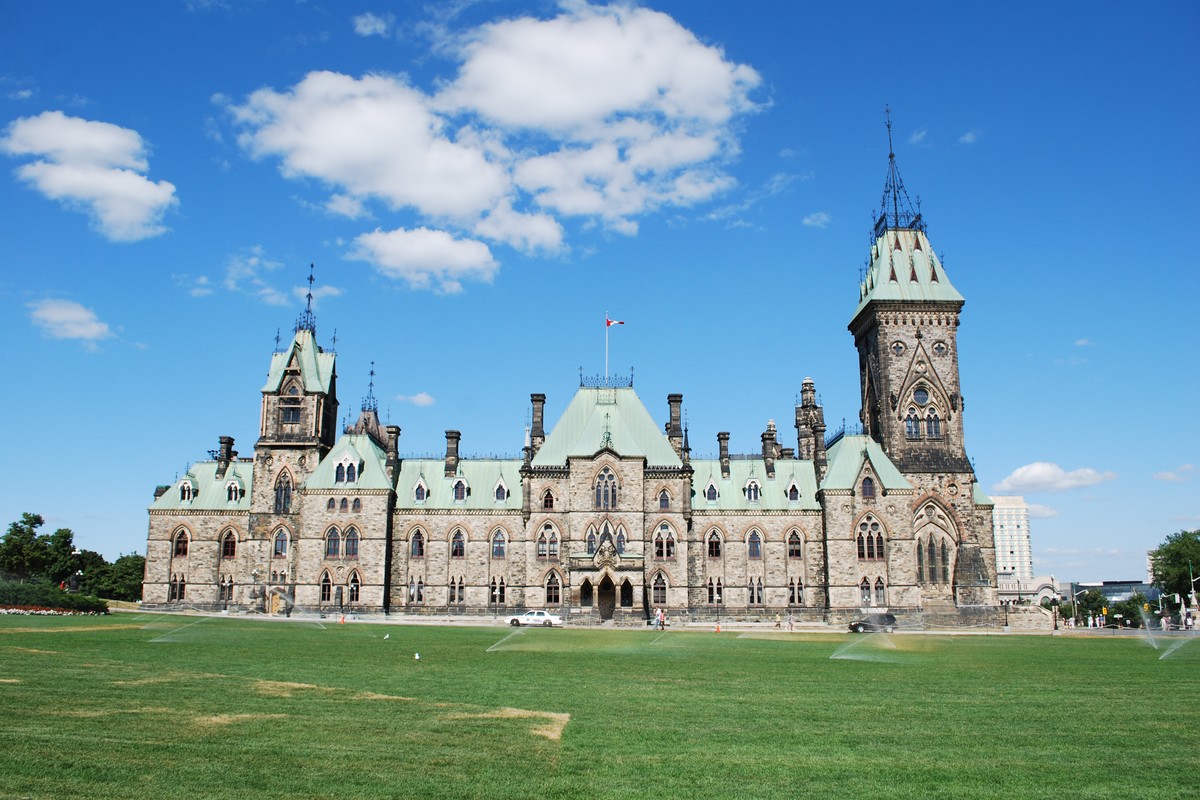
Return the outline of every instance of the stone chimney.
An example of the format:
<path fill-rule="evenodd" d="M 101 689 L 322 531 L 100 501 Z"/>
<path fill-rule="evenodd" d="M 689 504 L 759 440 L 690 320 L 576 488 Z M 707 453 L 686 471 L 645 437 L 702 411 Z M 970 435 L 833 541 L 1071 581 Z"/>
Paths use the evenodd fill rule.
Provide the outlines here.
<path fill-rule="evenodd" d="M 541 393 L 532 393 L 531 397 L 532 411 L 532 425 L 529 434 L 530 440 L 531 456 L 536 453 L 545 440 L 544 423 L 544 407 L 546 396 Z"/>
<path fill-rule="evenodd" d="M 719 449 L 719 457 L 722 477 L 727 479 L 730 475 L 729 439 L 730 435 L 729 432 L 720 432 L 717 434 Z"/>
<path fill-rule="evenodd" d="M 224 478 L 232 458 L 236 455 L 232 449 L 234 442 L 233 437 L 227 436 L 220 436 L 215 478 L 219 480 Z"/>
<path fill-rule="evenodd" d="M 390 481 L 394 483 L 399 465 L 398 446 L 398 442 L 401 432 L 401 427 L 394 425 L 389 425 L 385 427 L 386 437 L 386 457 L 385 468 Z"/>
<path fill-rule="evenodd" d="M 445 467 L 444 476 L 449 477 L 454 476 L 457 472 L 459 460 L 459 444 L 461 437 L 461 432 L 454 430 L 446 430 L 446 446 Z"/>
<path fill-rule="evenodd" d="M 818 479 L 822 478 L 827 464 L 825 445 L 825 426 L 822 407 L 816 404 L 815 384 L 810 377 L 806 377 L 802 384 L 800 405 L 795 408 L 796 427 L 798 435 L 798 457 L 803 460 L 812 460 L 817 470 Z"/>
<path fill-rule="evenodd" d="M 668 438 L 675 452 L 682 458 L 684 449 L 681 410 L 683 395 L 678 393 L 668 394 L 669 418 L 666 429 Z"/>
<path fill-rule="evenodd" d="M 766 472 L 768 478 L 774 478 L 775 474 L 775 461 L 778 455 L 778 446 L 776 442 L 776 428 L 774 420 L 769 420 L 766 431 L 761 435 L 762 447 L 762 454 L 765 466 Z"/>

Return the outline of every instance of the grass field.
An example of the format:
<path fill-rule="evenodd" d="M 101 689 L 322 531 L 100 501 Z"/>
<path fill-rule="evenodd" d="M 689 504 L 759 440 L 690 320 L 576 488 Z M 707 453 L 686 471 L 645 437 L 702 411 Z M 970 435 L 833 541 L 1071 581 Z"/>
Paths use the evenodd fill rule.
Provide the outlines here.
<path fill-rule="evenodd" d="M 116 614 L 107 618 L 0 617 L 0 797 L 79 798 L 535 798 L 873 797 L 878 798 L 1167 798 L 1199 796 L 1200 642 L 1127 638 L 812 634 L 403 626 Z"/>

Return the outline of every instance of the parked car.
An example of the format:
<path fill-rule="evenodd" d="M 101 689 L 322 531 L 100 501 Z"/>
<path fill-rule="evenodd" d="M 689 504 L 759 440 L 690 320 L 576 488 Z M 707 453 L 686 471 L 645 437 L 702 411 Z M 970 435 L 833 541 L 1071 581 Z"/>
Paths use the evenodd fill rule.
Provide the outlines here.
<path fill-rule="evenodd" d="M 544 610 L 531 610 L 522 614 L 510 616 L 507 619 L 508 624 L 515 627 L 519 627 L 525 625 L 550 627 L 555 626 L 562 626 L 563 622 L 561 617 L 550 613 Z"/>
<path fill-rule="evenodd" d="M 888 612 L 880 614 L 869 614 L 849 624 L 849 631 L 857 633 L 862 633 L 870 631 L 884 631 L 890 633 L 896 629 L 897 625 L 896 617 Z"/>

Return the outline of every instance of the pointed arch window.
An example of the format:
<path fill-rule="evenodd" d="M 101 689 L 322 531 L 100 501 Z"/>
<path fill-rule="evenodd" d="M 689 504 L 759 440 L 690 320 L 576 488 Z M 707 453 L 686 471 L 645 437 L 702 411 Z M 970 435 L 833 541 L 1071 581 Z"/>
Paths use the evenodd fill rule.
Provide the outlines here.
<path fill-rule="evenodd" d="M 426 500 L 427 494 L 426 487 L 422 484 L 418 483 L 414 490 L 414 498 L 417 503 L 422 503 Z"/>
<path fill-rule="evenodd" d="M 359 554 L 359 535 L 356 529 L 352 527 L 346 530 L 344 540 L 344 550 L 345 558 L 350 559 L 357 559 Z"/>
<path fill-rule="evenodd" d="M 705 489 L 705 499 L 709 502 L 715 502 L 718 497 L 718 492 L 714 483 L 710 482 Z"/>
<path fill-rule="evenodd" d="M 763 605 L 763 587 L 761 578 L 753 579 L 748 580 L 748 605 Z"/>
<path fill-rule="evenodd" d="M 290 474 L 285 471 L 278 476 L 275 486 L 274 509 L 274 513 L 279 514 L 287 514 L 291 512 L 292 490 L 292 483 Z"/>
<path fill-rule="evenodd" d="M 905 426 L 906 438 L 911 439 L 920 439 L 920 422 L 916 414 L 915 409 L 910 408 L 905 419 Z"/>
<path fill-rule="evenodd" d="M 545 587 L 545 601 L 547 605 L 557 605 L 561 604 L 561 583 L 557 573 L 551 572 L 547 579 Z"/>
<path fill-rule="evenodd" d="M 548 557 L 553 560 L 557 560 L 559 556 L 559 540 L 556 532 L 553 526 L 549 522 L 542 527 L 541 536 L 546 538 L 547 548 L 546 553 Z M 539 538 L 539 557 L 541 554 L 541 543 Z"/>
<path fill-rule="evenodd" d="M 924 547 L 922 540 L 917 540 L 916 553 L 917 581 L 920 585 L 925 583 Z"/>
<path fill-rule="evenodd" d="M 274 536 L 273 549 L 273 556 L 276 558 L 286 558 L 288 549 L 288 536 L 285 530 L 278 530 Z"/>
<path fill-rule="evenodd" d="M 508 489 L 502 482 L 495 487 L 495 498 L 496 502 L 505 502 L 508 498 Z"/>
<path fill-rule="evenodd" d="M 341 552 L 341 539 L 339 531 L 335 528 L 332 528 L 327 532 L 325 546 L 325 558 L 338 558 Z"/>
<path fill-rule="evenodd" d="M 665 606 L 667 602 L 667 583 L 662 573 L 660 572 L 656 574 L 652 584 L 652 603 L 657 607 Z"/>
<path fill-rule="evenodd" d="M 863 499 L 874 499 L 876 495 L 875 487 L 875 483 L 873 479 L 869 477 L 864 477 L 861 484 L 861 494 Z"/>
<path fill-rule="evenodd" d="M 616 537 L 615 546 L 617 553 L 622 555 L 625 553 L 627 540 L 623 530 L 619 530 Z"/>
<path fill-rule="evenodd" d="M 804 605 L 803 582 L 801 578 L 798 577 L 789 582 L 789 604 L 794 605 Z"/>
<path fill-rule="evenodd" d="M 467 488 L 465 482 L 461 480 L 454 482 L 453 489 L 453 497 L 455 502 L 464 502 L 467 494 Z"/>
<path fill-rule="evenodd" d="M 362 507 L 361 498 L 354 498 L 351 504 L 352 511 L 356 512 L 360 512 Z"/>
<path fill-rule="evenodd" d="M 589 530 L 586 540 L 586 551 L 589 556 L 596 552 L 597 542 L 597 538 L 594 530 Z"/>
<path fill-rule="evenodd" d="M 708 593 L 708 604 L 720 604 L 723 602 L 722 591 L 722 582 L 720 578 L 717 578 L 714 584 L 714 579 L 710 578 L 707 585 Z"/>
<path fill-rule="evenodd" d="M 788 559 L 802 559 L 802 540 L 798 532 L 793 531 L 789 534 L 788 541 Z"/>
<path fill-rule="evenodd" d="M 193 500 L 194 496 L 194 491 L 190 482 L 184 481 L 180 486 L 180 502 L 189 502 Z"/>
<path fill-rule="evenodd" d="M 749 503 L 758 503 L 760 496 L 760 487 L 757 481 L 750 481 L 745 488 L 745 495 Z"/>
<path fill-rule="evenodd" d="M 789 502 L 797 502 L 800 498 L 799 488 L 794 483 L 790 485 L 787 494 L 787 498 Z"/>
<path fill-rule="evenodd" d="M 237 541 L 236 535 L 231 531 L 225 533 L 222 539 L 222 559 L 232 559 L 236 557 Z"/>
<path fill-rule="evenodd" d="M 320 582 L 320 603 L 326 603 L 331 602 L 332 596 L 332 579 L 327 571 L 322 574 Z"/>
<path fill-rule="evenodd" d="M 537 556 L 540 560 L 548 557 L 548 538 L 544 530 L 539 536 L 537 542 Z"/>
<path fill-rule="evenodd" d="M 762 555 L 762 542 L 760 534 L 756 531 L 752 531 L 749 536 L 747 542 L 747 556 L 751 559 L 761 559 Z"/>
<path fill-rule="evenodd" d="M 239 500 L 241 496 L 241 491 L 240 487 L 236 481 L 231 481 L 226 485 L 227 493 L 227 502 L 235 502 Z"/>
<path fill-rule="evenodd" d="M 666 490 L 662 490 L 659 494 L 659 510 L 669 510 L 670 506 L 670 496 Z"/>
<path fill-rule="evenodd" d="M 886 606 L 886 586 L 881 576 L 876 579 L 874 587 L 874 601 L 876 606 Z"/>
<path fill-rule="evenodd" d="M 451 550 L 450 554 L 451 558 L 465 558 L 465 536 L 461 530 L 456 530 L 453 534 L 451 540 Z"/>
<path fill-rule="evenodd" d="M 410 556 L 413 558 L 423 558 L 425 554 L 425 537 L 421 531 L 417 531 L 412 534 L 410 544 Z"/>
<path fill-rule="evenodd" d="M 554 495 L 550 490 L 546 490 L 542 499 L 542 506 L 544 510 L 553 510 L 554 506 Z"/>
<path fill-rule="evenodd" d="M 655 535 L 654 544 L 656 558 L 674 559 L 676 555 L 676 541 L 674 535 L 673 530 L 669 524 L 664 522 L 660 526 Z"/>
<path fill-rule="evenodd" d="M 614 509 L 617 505 L 617 483 L 615 475 L 610 468 L 606 467 L 598 475 L 595 486 L 596 502 L 596 509 Z"/>
<path fill-rule="evenodd" d="M 491 553 L 493 559 L 502 559 L 506 558 L 506 539 L 504 534 L 497 530 L 492 537 L 492 546 Z"/>
<path fill-rule="evenodd" d="M 348 584 L 348 600 L 351 604 L 360 602 L 361 581 L 357 570 L 351 573 Z"/>
<path fill-rule="evenodd" d="M 857 539 L 858 559 L 863 560 L 884 560 L 884 541 L 881 525 L 872 517 L 867 517 L 858 525 Z"/>
<path fill-rule="evenodd" d="M 941 583 L 948 586 L 950 582 L 949 551 L 946 542 L 943 540 L 940 547 Z"/>
<path fill-rule="evenodd" d="M 720 558 L 722 551 L 722 541 L 718 532 L 712 531 L 709 535 L 707 541 L 707 552 L 709 558 Z"/>
<path fill-rule="evenodd" d="M 185 530 L 179 530 L 174 537 L 174 547 L 173 552 L 175 557 L 184 557 L 188 556 L 189 538 Z"/>
<path fill-rule="evenodd" d="M 863 607 L 871 605 L 872 589 L 870 581 L 865 577 L 863 577 L 859 585 L 860 591 L 860 603 Z"/>
<path fill-rule="evenodd" d="M 930 409 L 927 415 L 926 422 L 926 434 L 929 439 L 941 439 L 941 421 L 936 409 Z"/>
<path fill-rule="evenodd" d="M 497 578 L 493 578 L 491 584 L 490 599 L 493 604 L 498 605 L 502 605 L 506 603 L 505 594 L 506 589 L 504 577 Z"/>

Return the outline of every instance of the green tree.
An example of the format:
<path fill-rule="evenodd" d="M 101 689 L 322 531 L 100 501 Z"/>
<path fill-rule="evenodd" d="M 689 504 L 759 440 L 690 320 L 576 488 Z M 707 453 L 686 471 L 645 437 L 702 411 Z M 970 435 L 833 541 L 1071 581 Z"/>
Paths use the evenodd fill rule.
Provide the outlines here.
<path fill-rule="evenodd" d="M 1135 592 L 1130 598 L 1116 603 L 1110 607 L 1110 618 L 1115 618 L 1116 614 L 1122 614 L 1121 627 L 1143 627 L 1149 616 L 1145 609 L 1148 599 L 1140 592 Z M 1126 624 L 1125 620 L 1130 620 L 1130 624 Z"/>
<path fill-rule="evenodd" d="M 19 521 L 11 523 L 5 535 L 0 541 L 0 572 L 24 582 L 43 575 L 50 561 L 50 554 L 46 540 L 38 535 L 37 531 L 44 523 L 44 519 L 39 515 L 25 512 Z"/>
<path fill-rule="evenodd" d="M 1186 596 L 1193 592 L 1191 581 L 1193 569 L 1200 568 L 1200 530 L 1182 531 L 1169 535 L 1165 541 L 1151 553 L 1153 568 L 1154 584 L 1164 592 L 1170 594 L 1177 593 Z"/>
<path fill-rule="evenodd" d="M 109 567 L 106 580 L 97 596 L 109 599 L 134 602 L 142 598 L 142 584 L 144 576 L 145 560 L 144 556 L 135 553 L 121 556 Z"/>

